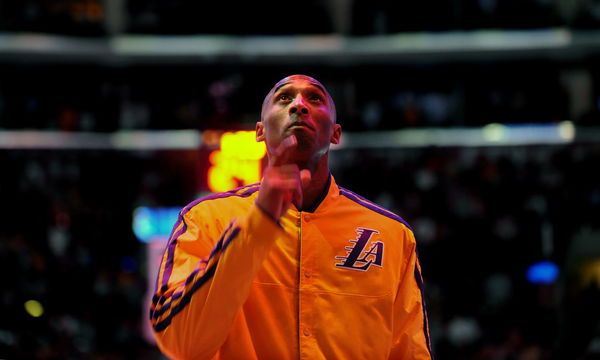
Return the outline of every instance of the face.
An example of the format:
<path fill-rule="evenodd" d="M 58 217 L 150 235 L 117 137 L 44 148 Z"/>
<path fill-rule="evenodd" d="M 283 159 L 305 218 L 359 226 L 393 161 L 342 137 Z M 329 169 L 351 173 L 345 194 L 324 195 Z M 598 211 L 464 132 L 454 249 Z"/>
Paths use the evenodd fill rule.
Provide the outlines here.
<path fill-rule="evenodd" d="M 278 82 L 269 93 L 263 103 L 261 118 L 256 127 L 258 141 L 265 141 L 269 154 L 279 145 L 282 140 L 291 135 L 295 135 L 298 143 L 293 155 L 294 159 L 289 160 L 307 161 L 313 158 L 328 153 L 330 143 L 338 144 L 341 134 L 341 128 L 335 119 L 335 106 L 331 97 L 322 84 L 310 77 L 303 75 L 293 75 Z"/>

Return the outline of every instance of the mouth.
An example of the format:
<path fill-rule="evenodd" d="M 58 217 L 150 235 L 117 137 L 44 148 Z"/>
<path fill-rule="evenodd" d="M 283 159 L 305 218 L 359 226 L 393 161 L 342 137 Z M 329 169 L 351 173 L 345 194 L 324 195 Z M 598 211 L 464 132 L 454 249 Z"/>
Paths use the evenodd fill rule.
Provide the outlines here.
<path fill-rule="evenodd" d="M 309 124 L 305 122 L 300 121 L 296 121 L 288 126 L 287 129 L 288 130 L 292 130 L 296 128 L 305 128 L 314 131 L 314 127 Z"/>

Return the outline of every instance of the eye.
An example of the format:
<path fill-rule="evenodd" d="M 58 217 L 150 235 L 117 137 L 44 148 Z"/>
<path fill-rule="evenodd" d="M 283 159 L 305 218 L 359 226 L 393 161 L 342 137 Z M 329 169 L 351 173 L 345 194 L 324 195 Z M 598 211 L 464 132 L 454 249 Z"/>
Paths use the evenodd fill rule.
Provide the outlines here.
<path fill-rule="evenodd" d="M 285 93 L 277 96 L 277 101 L 281 101 L 286 102 L 292 101 L 292 97 L 288 94 L 286 94 Z"/>
<path fill-rule="evenodd" d="M 316 95 L 311 95 L 309 99 L 310 99 L 311 102 L 323 102 L 323 98 L 319 95 L 314 94 Z"/>
<path fill-rule="evenodd" d="M 306 98 L 311 102 L 316 103 L 320 103 L 324 102 L 324 99 L 322 95 L 318 92 L 314 91 L 311 91 L 307 93 L 307 97 Z"/>

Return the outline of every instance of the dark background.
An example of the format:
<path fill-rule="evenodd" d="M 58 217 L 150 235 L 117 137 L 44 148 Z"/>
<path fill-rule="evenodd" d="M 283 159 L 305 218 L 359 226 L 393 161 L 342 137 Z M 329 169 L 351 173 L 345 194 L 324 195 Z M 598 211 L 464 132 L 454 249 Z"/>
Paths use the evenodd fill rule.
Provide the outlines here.
<path fill-rule="evenodd" d="M 332 92 L 344 132 L 355 134 L 412 129 L 458 129 L 493 124 L 557 124 L 570 120 L 578 134 L 572 142 L 510 146 L 438 146 L 434 143 L 374 149 L 367 143 L 332 151 L 332 169 L 338 183 L 400 214 L 416 232 L 426 289 L 432 340 L 438 359 L 600 359 L 599 308 L 600 262 L 600 138 L 596 129 L 600 124 L 600 1 L 496 0 L 462 1 L 307 1 L 291 4 L 274 1 L 236 3 L 220 2 L 137 0 L 0 1 L 0 132 L 26 130 L 108 134 L 123 130 L 251 130 L 259 117 L 261 100 L 275 82 L 288 74 L 303 73 L 319 78 Z M 3 146 L 0 150 L 0 280 L 3 284 L 0 300 L 0 357 L 8 359 L 161 359 L 159 351 L 142 337 L 142 325 L 147 313 L 142 300 L 147 289 L 146 250 L 132 232 L 132 211 L 138 206 L 182 207 L 206 192 L 207 149 L 167 150 L 70 149 Z M 241 40 L 312 39 L 321 35 L 374 43 L 400 35 L 424 35 L 438 39 L 454 34 L 468 44 L 471 34 L 506 36 L 518 41 L 544 30 L 567 33 L 573 46 L 546 50 L 533 43 L 521 50 L 441 50 L 430 44 L 431 53 L 381 54 L 378 50 L 355 57 L 279 55 L 271 58 L 235 56 L 147 56 L 141 60 L 119 55 L 95 58 L 76 45 L 43 51 L 9 45 L 17 36 L 36 34 L 49 44 L 57 39 L 82 41 L 76 44 L 102 44 L 123 36 L 209 36 Z M 532 284 L 524 277 L 528 267 L 541 260 L 551 260 L 560 267 L 560 278 L 552 284 Z M 44 305 L 44 315 L 34 319 L 22 305 L 32 298 Z"/>

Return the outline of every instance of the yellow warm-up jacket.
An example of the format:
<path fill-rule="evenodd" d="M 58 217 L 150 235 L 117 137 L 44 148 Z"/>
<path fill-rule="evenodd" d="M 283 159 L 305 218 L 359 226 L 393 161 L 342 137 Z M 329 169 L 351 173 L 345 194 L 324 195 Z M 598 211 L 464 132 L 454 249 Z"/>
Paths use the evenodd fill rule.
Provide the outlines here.
<path fill-rule="evenodd" d="M 151 304 L 150 318 L 160 350 L 173 359 L 403 359 L 410 360 L 431 359 L 428 323 L 424 304 L 422 279 L 413 232 L 400 217 L 341 187 L 331 176 L 328 191 L 314 212 L 297 211 L 293 206 L 277 223 L 254 204 L 260 185 L 253 185 L 195 200 L 182 210 L 166 248 L 157 278 L 157 288 Z"/>

